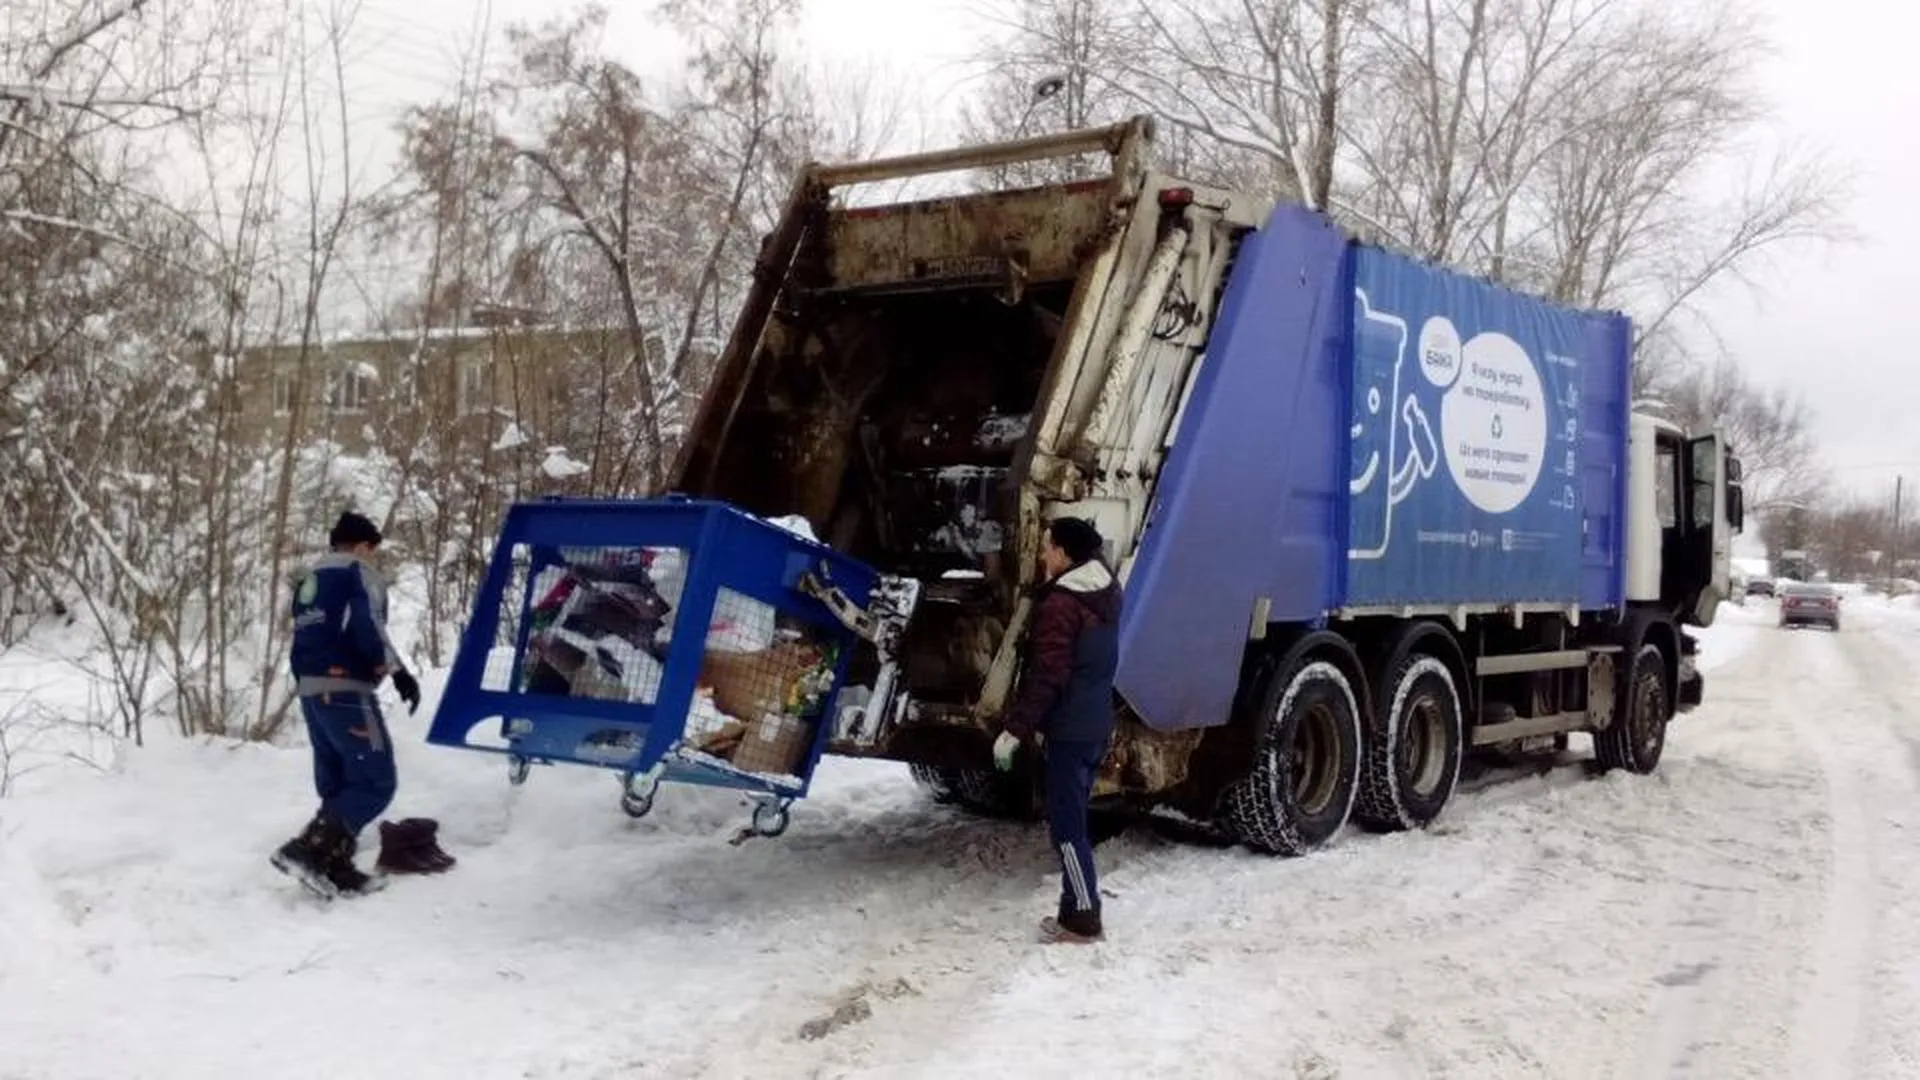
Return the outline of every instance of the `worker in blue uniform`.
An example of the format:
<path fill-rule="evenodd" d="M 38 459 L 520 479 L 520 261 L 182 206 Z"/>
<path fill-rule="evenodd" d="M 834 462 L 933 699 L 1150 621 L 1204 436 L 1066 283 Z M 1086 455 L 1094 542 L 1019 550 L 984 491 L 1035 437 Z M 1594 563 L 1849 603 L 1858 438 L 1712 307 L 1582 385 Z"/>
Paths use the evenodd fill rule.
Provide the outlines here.
<path fill-rule="evenodd" d="M 355 895 L 372 890 L 381 881 L 357 870 L 353 861 L 360 832 L 388 807 L 398 786 L 391 741 L 375 693 L 381 680 L 388 677 L 411 713 L 419 706 L 419 683 L 400 661 L 386 633 L 387 603 L 385 585 L 368 559 L 383 540 L 373 521 L 350 511 L 340 516 L 329 536 L 331 551 L 300 575 L 292 605 L 293 627 L 290 664 L 311 744 L 319 809 L 303 831 L 276 851 L 270 862 L 318 893 Z"/>

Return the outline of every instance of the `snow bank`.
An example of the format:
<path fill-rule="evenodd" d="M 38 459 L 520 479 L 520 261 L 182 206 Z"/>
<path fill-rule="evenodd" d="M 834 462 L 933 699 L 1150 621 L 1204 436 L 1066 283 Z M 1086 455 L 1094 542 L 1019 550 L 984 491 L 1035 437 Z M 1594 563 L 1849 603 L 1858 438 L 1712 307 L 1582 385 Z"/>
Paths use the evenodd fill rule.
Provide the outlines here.
<path fill-rule="evenodd" d="M 529 442 L 529 438 L 517 422 L 510 422 L 492 445 L 493 451 L 509 451 L 525 445 Z"/>
<path fill-rule="evenodd" d="M 1688 629 L 1700 642 L 1696 664 L 1703 673 L 1718 669 L 1748 652 L 1759 639 L 1758 635 L 1764 632 L 1777 621 L 1777 612 L 1771 605 L 1722 603 L 1717 610 L 1713 627 Z"/>
<path fill-rule="evenodd" d="M 567 480 L 590 471 L 588 466 L 572 458 L 564 446 L 548 446 L 539 469 L 549 478 L 555 480 Z"/>
<path fill-rule="evenodd" d="M 104 673 L 111 669 L 100 643 L 76 621 L 73 625 L 51 620 L 42 623 L 28 640 L 0 652 L 0 795 L 19 796 L 55 781 L 65 772 L 110 768 L 116 760 L 120 748 L 107 724 L 113 713 L 114 689 Z"/>
<path fill-rule="evenodd" d="M 661 790 L 652 816 L 636 823 L 620 814 L 614 774 L 580 767 L 538 768 L 524 789 L 506 785 L 503 758 L 425 746 L 425 708 L 417 718 L 389 709 L 402 784 L 390 816 L 427 815 L 442 820 L 442 843 L 462 861 L 448 877 L 398 880 L 382 894 L 321 908 L 270 869 L 264 857 L 311 813 L 310 771 L 304 752 L 245 745 L 163 742 L 128 758 L 123 776 L 81 777 L 0 806 L 0 1014 L 8 1017 L 7 1077 L 122 1077 L 135 1059 L 143 1077 L 198 1077 L 229 1068 L 251 1075 L 335 1077 L 360 1062 L 379 1075 L 543 1076 L 647 1060 L 647 1075 L 687 1075 L 712 1030 L 767 1041 L 766 999 L 810 1001 L 827 984 L 866 916 L 840 906 L 881 879 L 905 887 L 926 862 L 887 854 L 954 825 L 921 805 L 901 769 L 838 761 L 821 771 L 819 798 L 796 805 L 790 841 L 727 845 L 749 813 L 740 796 L 678 785 Z M 313 1019 L 334 1014 L 352 1000 L 351 1048 L 340 1044 L 342 1028 Z M 828 935 L 802 917 L 808 911 L 836 912 Z M 111 1014 L 115 1037 L 101 1040 L 97 1026 Z M 920 823 L 884 838 L 906 815 Z M 927 883 L 904 894 L 925 903 Z"/>

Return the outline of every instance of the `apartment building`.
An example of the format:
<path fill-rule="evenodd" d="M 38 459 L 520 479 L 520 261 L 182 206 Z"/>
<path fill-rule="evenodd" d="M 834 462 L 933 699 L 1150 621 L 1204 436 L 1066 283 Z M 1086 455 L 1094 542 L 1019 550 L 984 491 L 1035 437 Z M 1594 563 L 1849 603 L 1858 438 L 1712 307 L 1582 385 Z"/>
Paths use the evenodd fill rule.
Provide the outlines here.
<path fill-rule="evenodd" d="M 249 437 L 265 442 L 279 441 L 293 424 L 301 441 L 328 438 L 353 454 L 397 438 L 421 437 L 475 444 L 515 441 L 515 436 L 535 441 L 577 426 L 581 413 L 619 399 L 633 387 L 629 338 L 623 329 L 563 328 L 527 320 L 522 312 L 479 311 L 463 325 L 335 335 L 309 342 L 285 341 L 248 350 L 237 368 L 242 420 Z M 657 359 L 663 346 L 657 338 L 648 341 Z"/>

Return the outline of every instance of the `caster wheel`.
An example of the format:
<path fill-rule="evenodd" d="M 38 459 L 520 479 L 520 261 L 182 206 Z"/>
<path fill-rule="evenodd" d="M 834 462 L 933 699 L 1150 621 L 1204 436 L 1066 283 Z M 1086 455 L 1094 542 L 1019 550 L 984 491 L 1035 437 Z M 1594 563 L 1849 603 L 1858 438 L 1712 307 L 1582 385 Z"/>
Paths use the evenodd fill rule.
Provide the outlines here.
<path fill-rule="evenodd" d="M 515 755 L 509 758 L 509 770 L 508 775 L 509 783 L 513 786 L 523 785 L 528 780 L 531 770 L 531 760 L 521 756 Z"/>
<path fill-rule="evenodd" d="M 621 808 L 630 818 L 639 819 L 648 815 L 652 809 L 654 798 L 653 794 L 638 795 L 630 791 L 622 794 L 620 801 Z"/>
<path fill-rule="evenodd" d="M 790 814 L 786 807 L 772 803 L 761 803 L 755 806 L 752 816 L 752 826 L 755 833 L 765 837 L 776 837 L 784 833 L 790 822 Z"/>
<path fill-rule="evenodd" d="M 637 819 L 644 817 L 651 811 L 658 788 L 655 776 L 630 773 L 623 773 L 620 778 L 622 792 L 620 802 L 621 808 L 629 817 Z"/>

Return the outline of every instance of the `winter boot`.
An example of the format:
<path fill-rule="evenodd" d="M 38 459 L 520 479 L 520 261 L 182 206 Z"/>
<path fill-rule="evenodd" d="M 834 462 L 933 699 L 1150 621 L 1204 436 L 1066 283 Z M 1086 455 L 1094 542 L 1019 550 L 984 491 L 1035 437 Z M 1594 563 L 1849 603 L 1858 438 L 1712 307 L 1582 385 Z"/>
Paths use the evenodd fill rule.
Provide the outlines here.
<path fill-rule="evenodd" d="M 380 823 L 381 847 L 375 870 L 387 874 L 429 874 L 442 873 L 455 865 L 456 860 L 439 847 L 436 839 L 438 823 L 432 819 L 410 818 L 395 822 Z"/>
<path fill-rule="evenodd" d="M 300 834 L 277 849 L 269 860 L 273 868 L 296 879 L 301 885 L 320 898 L 330 900 L 338 893 L 328 876 L 328 848 L 333 843 L 334 827 L 324 813 L 317 813 Z"/>
<path fill-rule="evenodd" d="M 1091 944 L 1103 940 L 1103 930 L 1099 913 L 1063 910 L 1059 916 L 1044 918 L 1041 923 L 1042 940 L 1048 943 Z"/>
<path fill-rule="evenodd" d="M 372 877 L 356 869 L 353 860 L 357 847 L 355 836 L 336 824 L 330 822 L 329 846 L 323 849 L 325 858 L 324 869 L 326 878 L 339 895 L 354 896 L 374 892 L 384 887 L 386 883 L 383 878 Z"/>

